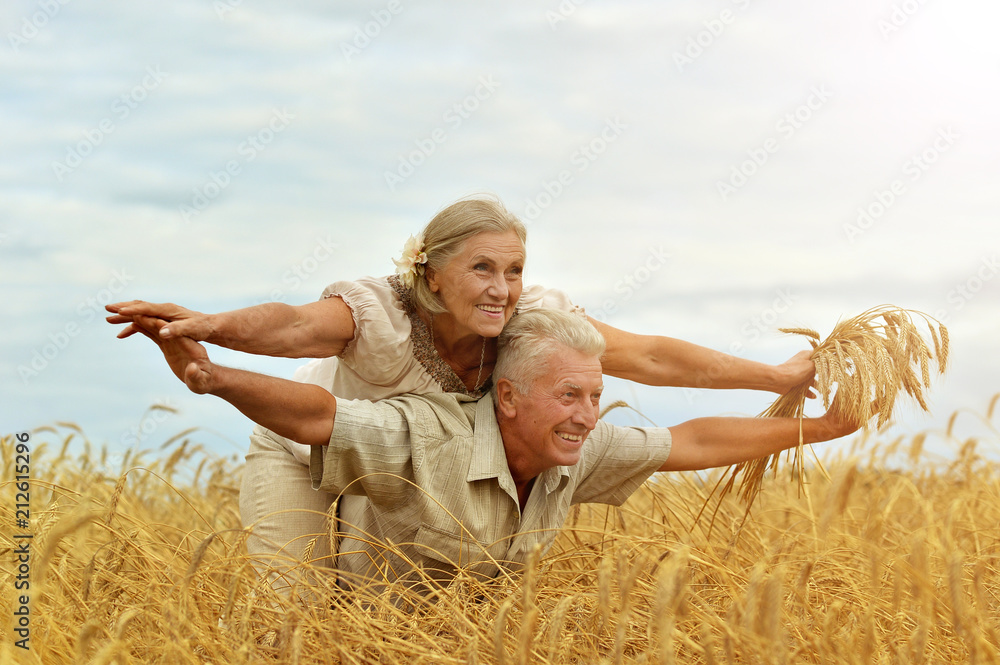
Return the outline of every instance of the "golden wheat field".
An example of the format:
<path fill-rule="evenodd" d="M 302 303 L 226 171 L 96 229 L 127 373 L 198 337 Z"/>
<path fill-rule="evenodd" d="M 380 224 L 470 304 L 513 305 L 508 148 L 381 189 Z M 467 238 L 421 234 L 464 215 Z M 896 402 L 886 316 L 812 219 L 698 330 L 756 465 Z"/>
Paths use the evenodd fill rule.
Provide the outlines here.
<path fill-rule="evenodd" d="M 102 452 L 71 424 L 31 433 L 30 649 L 16 647 L 16 592 L 15 481 L 9 472 L 0 488 L 3 534 L 0 581 L 5 622 L 0 657 L 2 663 L 813 663 L 1000 663 L 1000 474 L 996 462 L 1000 436 L 993 421 L 999 395 L 976 418 L 990 435 L 962 442 L 949 430 L 891 439 L 879 434 L 859 437 L 818 466 L 785 464 L 763 481 L 750 515 L 736 493 L 711 495 L 722 474 L 676 474 L 651 481 L 623 507 L 585 506 L 573 513 L 551 551 L 519 575 L 484 583 L 463 576 L 432 600 L 413 595 L 408 612 L 378 593 L 313 590 L 319 599 L 276 596 L 247 560 L 238 512 L 239 465 L 213 457 L 198 445 L 198 432 L 182 432 L 161 448 L 125 458 L 122 472 L 108 473 Z M 16 439 L 2 440 L 4 470 L 15 468 Z M 930 440 L 953 453 L 950 458 L 925 452 Z M 83 454 L 67 455 L 69 443 L 85 445 Z"/>

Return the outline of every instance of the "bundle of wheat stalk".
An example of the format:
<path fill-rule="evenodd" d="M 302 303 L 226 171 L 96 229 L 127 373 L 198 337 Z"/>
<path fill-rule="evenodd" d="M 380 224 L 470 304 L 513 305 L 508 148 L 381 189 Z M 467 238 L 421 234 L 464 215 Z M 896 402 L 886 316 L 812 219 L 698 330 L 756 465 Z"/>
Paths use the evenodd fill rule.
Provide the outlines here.
<path fill-rule="evenodd" d="M 947 328 L 934 318 L 922 312 L 884 305 L 870 309 L 855 317 L 839 322 L 827 338 L 821 342 L 818 332 L 804 328 L 784 328 L 779 331 L 805 336 L 814 349 L 810 357 L 816 365 L 815 380 L 799 386 L 778 398 L 760 417 L 804 417 L 805 398 L 813 388 L 822 397 L 825 408 L 830 409 L 832 394 L 834 412 L 861 423 L 867 431 L 877 415 L 877 429 L 889 422 L 902 391 L 908 394 L 925 411 L 929 410 L 922 391 L 930 386 L 931 360 L 936 361 L 938 373 L 944 373 L 948 357 L 949 338 Z M 780 455 L 771 455 L 731 467 L 722 488 L 723 495 L 731 491 L 741 475 L 740 495 L 749 509 L 760 490 L 762 479 L 769 469 L 776 469 Z M 800 433 L 799 446 L 791 451 L 798 478 L 802 480 L 803 446 Z M 930 333 L 933 350 L 921 335 L 917 322 L 923 319 Z"/>

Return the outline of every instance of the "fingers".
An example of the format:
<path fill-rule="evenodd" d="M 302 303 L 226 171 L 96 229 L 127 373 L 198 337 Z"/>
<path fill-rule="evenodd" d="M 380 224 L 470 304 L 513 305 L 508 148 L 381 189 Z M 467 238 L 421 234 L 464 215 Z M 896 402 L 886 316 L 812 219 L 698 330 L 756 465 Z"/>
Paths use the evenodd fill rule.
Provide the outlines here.
<path fill-rule="evenodd" d="M 136 300 L 132 300 L 130 301 L 125 301 L 117 303 L 113 303 L 105 305 L 105 309 L 110 312 L 117 313 L 121 308 L 126 307 L 140 303 L 144 301 Z"/>
<path fill-rule="evenodd" d="M 151 316 L 137 315 L 133 317 L 133 324 L 150 333 L 158 336 L 160 331 L 168 323 L 162 319 Z"/>
<path fill-rule="evenodd" d="M 132 331 L 126 336 L 130 336 L 137 333 L 142 335 L 149 339 L 154 343 L 162 347 L 161 343 L 157 335 L 149 331 L 138 325 L 130 325 L 128 329 L 126 329 Z M 119 338 L 123 338 L 123 336 L 120 332 Z"/>
<path fill-rule="evenodd" d="M 133 300 L 105 305 L 105 309 L 113 314 L 105 318 L 109 324 L 130 324 L 117 335 L 118 339 L 125 339 L 139 331 L 135 326 L 135 317 L 139 315 L 158 316 L 152 311 L 163 311 L 163 307 L 176 308 L 173 304 L 157 305 L 138 300 Z"/>
<path fill-rule="evenodd" d="M 137 333 L 143 332 L 141 328 L 134 324 L 130 323 L 127 327 L 120 331 L 117 336 L 118 339 L 124 339 L 129 337 Z"/>
<path fill-rule="evenodd" d="M 105 310 L 126 317 L 130 317 L 138 315 L 151 316 L 171 320 L 179 317 L 183 318 L 192 314 L 189 310 L 172 303 L 153 303 L 137 300 L 123 302 L 106 305 Z"/>
<path fill-rule="evenodd" d="M 165 321 L 165 325 L 160 328 L 159 332 L 160 336 L 166 339 L 176 337 L 191 337 L 194 339 L 200 339 L 197 334 L 197 330 L 195 326 L 189 325 L 183 320 L 178 321 Z"/>
<path fill-rule="evenodd" d="M 135 300 L 105 305 L 106 309 L 112 314 L 105 319 L 112 324 L 130 324 L 118 336 L 121 340 L 136 333 L 135 324 L 142 317 L 158 321 L 154 331 L 163 339 L 170 339 L 178 337 L 188 337 L 197 341 L 207 341 L 212 332 L 210 317 L 195 311 L 189 310 L 172 303 L 151 303 L 139 300 Z M 154 327 L 147 321 L 143 326 L 150 330 Z"/>

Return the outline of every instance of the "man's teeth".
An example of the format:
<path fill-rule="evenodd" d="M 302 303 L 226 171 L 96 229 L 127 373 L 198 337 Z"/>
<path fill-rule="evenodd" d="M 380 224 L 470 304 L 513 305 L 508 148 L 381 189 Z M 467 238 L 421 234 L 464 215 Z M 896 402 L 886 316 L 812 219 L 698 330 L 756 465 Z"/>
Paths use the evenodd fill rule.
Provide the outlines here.
<path fill-rule="evenodd" d="M 577 442 L 581 441 L 583 437 L 580 435 L 576 435 L 564 433 L 560 433 L 559 436 L 564 439 L 570 441 Z"/>

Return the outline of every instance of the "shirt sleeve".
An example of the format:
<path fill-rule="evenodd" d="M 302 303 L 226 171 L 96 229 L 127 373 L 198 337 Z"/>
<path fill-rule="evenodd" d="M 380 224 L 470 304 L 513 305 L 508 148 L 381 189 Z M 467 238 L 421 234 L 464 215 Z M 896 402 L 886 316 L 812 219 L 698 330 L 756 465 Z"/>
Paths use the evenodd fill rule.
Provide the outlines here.
<path fill-rule="evenodd" d="M 671 436 L 668 428 L 646 428 L 614 426 L 599 420 L 597 426 L 584 444 L 584 454 L 577 466 L 579 480 L 572 499 L 572 503 L 603 503 L 613 505 L 621 505 L 655 472 L 666 462 L 671 450 Z"/>
<path fill-rule="evenodd" d="M 586 318 L 585 309 L 574 304 L 565 292 L 554 289 L 548 289 L 538 285 L 532 285 L 524 288 L 518 302 L 518 311 L 529 311 L 542 308 L 559 310 L 573 313 Z"/>
<path fill-rule="evenodd" d="M 310 461 L 310 474 L 313 488 L 335 494 L 365 495 L 375 503 L 395 501 L 404 497 L 413 485 L 414 448 L 411 444 L 411 426 L 403 412 L 390 400 L 375 402 L 364 400 L 338 400 L 333 430 L 328 446 L 312 446 Z"/>

